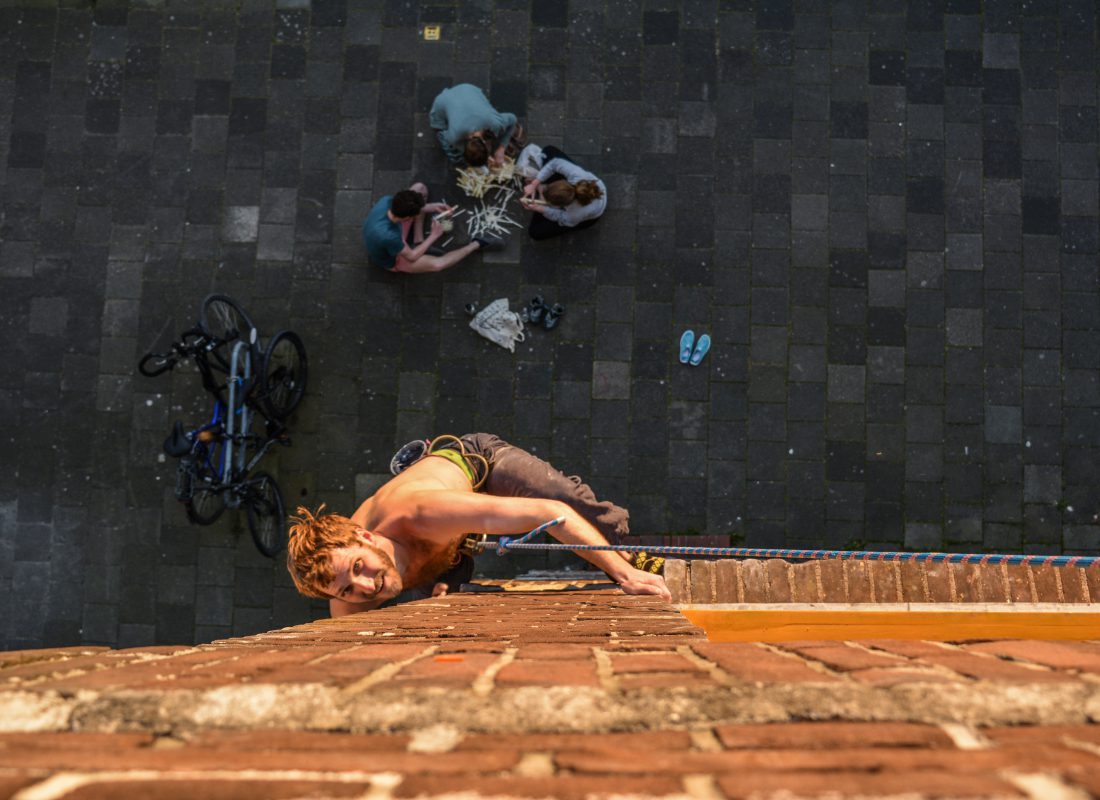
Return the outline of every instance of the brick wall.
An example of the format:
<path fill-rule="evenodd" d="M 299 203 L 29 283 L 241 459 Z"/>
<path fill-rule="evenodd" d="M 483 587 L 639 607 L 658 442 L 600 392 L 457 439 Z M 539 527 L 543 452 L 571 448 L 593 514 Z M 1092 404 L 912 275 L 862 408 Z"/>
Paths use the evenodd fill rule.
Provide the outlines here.
<path fill-rule="evenodd" d="M 666 575 L 675 603 L 1018 603 L 1022 602 L 1087 604 L 1100 602 L 1100 568 L 1057 567 L 1041 565 L 895 563 L 884 561 L 851 561 L 825 560 L 796 563 L 778 559 L 728 559 L 720 560 L 668 561 Z"/>
<path fill-rule="evenodd" d="M 709 798 L 839 794 L 994 797 L 1080 797 L 1100 789 L 1100 644 L 1005 641 L 945 643 L 889 641 L 722 644 L 709 642 L 668 604 L 610 591 L 544 591 L 461 595 L 200 646 L 129 649 L 79 648 L 0 653 L 0 798 L 156 797 L 417 797 L 467 791 L 473 796 L 582 797 L 604 794 Z"/>

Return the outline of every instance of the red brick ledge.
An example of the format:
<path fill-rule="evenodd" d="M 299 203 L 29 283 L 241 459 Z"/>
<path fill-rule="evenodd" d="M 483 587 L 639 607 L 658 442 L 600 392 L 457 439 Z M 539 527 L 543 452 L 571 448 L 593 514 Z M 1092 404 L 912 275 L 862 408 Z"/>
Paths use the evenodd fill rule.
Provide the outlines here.
<path fill-rule="evenodd" d="M 664 573 L 676 604 L 745 603 L 1031 603 L 1100 604 L 1100 567 L 1056 567 L 1048 565 L 969 564 L 824 560 L 796 562 L 774 559 L 669 560 Z"/>
<path fill-rule="evenodd" d="M 76 649 L 5 654 L 0 663 L 0 731 L 144 731 L 176 735 L 216 729 L 266 729 L 373 732 L 411 731 L 442 723 L 462 732 L 592 732 L 659 729 L 704 724 L 826 719 L 976 724 L 1080 724 L 1100 720 L 1100 644 L 1093 642 L 990 642 L 961 644 L 893 641 L 713 644 L 664 602 L 607 591 L 462 595 L 201 646 L 110 651 Z"/>
<path fill-rule="evenodd" d="M 368 796 L 374 800 L 411 797 L 591 798 L 610 795 L 666 798 L 917 797 L 1081 797 L 1100 794 L 1100 719 L 1100 643 L 1010 641 L 943 644 L 916 641 L 790 642 L 779 645 L 710 643 L 667 603 L 610 592 L 541 592 L 458 596 L 195 647 L 166 647 L 116 651 L 85 647 L 0 655 L 0 799 L 83 800 L 108 797 L 217 798 Z"/>

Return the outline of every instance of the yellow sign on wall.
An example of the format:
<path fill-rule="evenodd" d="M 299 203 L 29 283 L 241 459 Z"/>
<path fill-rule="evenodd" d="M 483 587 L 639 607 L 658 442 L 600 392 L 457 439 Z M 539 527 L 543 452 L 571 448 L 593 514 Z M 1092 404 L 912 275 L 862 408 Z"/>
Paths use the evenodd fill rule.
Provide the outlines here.
<path fill-rule="evenodd" d="M 441 26 L 437 25 L 426 25 L 423 30 L 423 37 L 425 41 L 439 41 L 441 33 Z"/>

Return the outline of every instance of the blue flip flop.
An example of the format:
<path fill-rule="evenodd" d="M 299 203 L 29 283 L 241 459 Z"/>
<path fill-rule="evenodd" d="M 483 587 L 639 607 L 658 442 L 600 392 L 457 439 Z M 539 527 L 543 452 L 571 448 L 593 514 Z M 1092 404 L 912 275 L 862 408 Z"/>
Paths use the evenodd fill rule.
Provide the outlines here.
<path fill-rule="evenodd" d="M 711 338 L 707 334 L 703 334 L 698 340 L 690 357 L 690 362 L 692 366 L 698 366 L 709 350 L 711 342 Z"/>
<path fill-rule="evenodd" d="M 684 331 L 680 339 L 680 353 L 679 358 L 681 363 L 688 364 L 692 356 L 693 348 L 695 341 L 694 332 L 690 329 Z"/>

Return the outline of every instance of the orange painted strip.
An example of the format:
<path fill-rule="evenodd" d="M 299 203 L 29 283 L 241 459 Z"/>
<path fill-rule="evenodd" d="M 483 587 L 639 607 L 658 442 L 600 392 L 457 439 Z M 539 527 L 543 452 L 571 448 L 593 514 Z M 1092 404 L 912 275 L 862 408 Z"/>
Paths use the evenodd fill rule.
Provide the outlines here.
<path fill-rule="evenodd" d="M 955 641 L 981 639 L 1076 640 L 1100 639 L 1100 611 L 1076 612 L 1015 610 L 997 611 L 961 610 L 860 610 L 830 607 L 789 609 L 773 607 L 766 610 L 742 609 L 709 609 L 700 605 L 680 608 L 688 620 L 705 631 L 709 640 L 716 642 L 775 642 L 800 640 L 911 639 L 935 641 Z"/>

